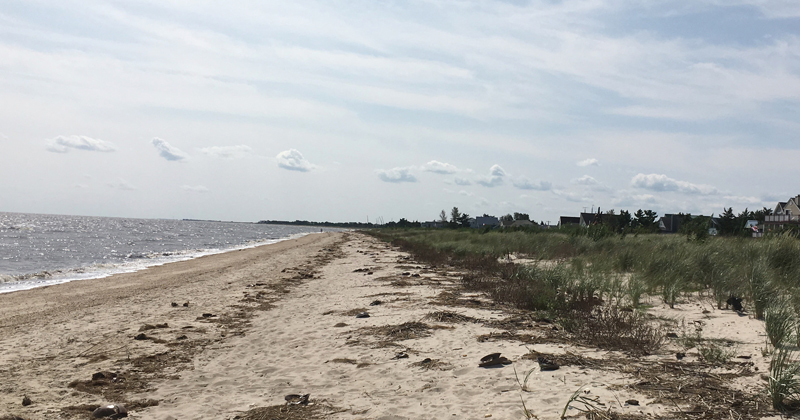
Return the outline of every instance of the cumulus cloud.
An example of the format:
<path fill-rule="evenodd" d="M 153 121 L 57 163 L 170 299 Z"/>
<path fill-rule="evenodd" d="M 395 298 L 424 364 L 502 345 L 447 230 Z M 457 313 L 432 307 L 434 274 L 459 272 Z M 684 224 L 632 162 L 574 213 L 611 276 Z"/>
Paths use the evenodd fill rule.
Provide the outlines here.
<path fill-rule="evenodd" d="M 249 146 L 243 145 L 237 145 L 235 146 L 216 146 L 201 148 L 200 152 L 209 156 L 228 159 L 240 158 L 250 153 L 252 150 Z"/>
<path fill-rule="evenodd" d="M 120 179 L 115 182 L 109 182 L 107 185 L 112 188 L 120 190 L 129 191 L 136 190 L 136 187 L 135 187 L 125 180 L 120 178 Z"/>
<path fill-rule="evenodd" d="M 496 164 L 490 168 L 489 177 L 483 177 L 479 178 L 476 182 L 481 185 L 488 187 L 495 187 L 503 184 L 504 179 L 507 175 L 503 168 Z"/>
<path fill-rule="evenodd" d="M 441 174 L 453 174 L 458 172 L 458 168 L 451 164 L 432 160 L 427 163 L 423 166 L 423 170 L 429 172 Z"/>
<path fill-rule="evenodd" d="M 585 167 L 590 166 L 599 166 L 599 162 L 597 159 L 593 158 L 589 158 L 584 160 L 577 162 L 577 166 Z"/>
<path fill-rule="evenodd" d="M 538 183 L 534 183 L 525 177 L 521 177 L 513 181 L 514 187 L 525 190 L 548 191 L 552 189 L 552 183 L 545 181 L 539 181 Z"/>
<path fill-rule="evenodd" d="M 598 185 L 599 183 L 595 178 L 588 175 L 585 175 L 581 177 L 576 179 L 573 179 L 572 182 L 576 184 L 589 186 Z"/>
<path fill-rule="evenodd" d="M 303 172 L 308 172 L 316 167 L 303 157 L 303 156 L 297 149 L 290 149 L 279 153 L 276 157 L 277 162 L 279 167 L 284 169 Z"/>
<path fill-rule="evenodd" d="M 193 186 L 187 185 L 182 185 L 181 188 L 182 190 L 200 193 L 204 193 L 209 191 L 210 190 L 206 187 L 202 185 Z"/>
<path fill-rule="evenodd" d="M 673 179 L 663 174 L 644 174 L 640 173 L 632 178 L 631 185 L 635 187 L 662 192 L 669 191 L 673 191 L 691 194 L 712 195 L 718 193 L 717 189 L 713 186 L 702 184 L 695 184 L 688 182 Z"/>
<path fill-rule="evenodd" d="M 407 167 L 398 167 L 393 169 L 385 170 L 378 170 L 378 175 L 381 180 L 385 182 L 397 183 L 406 182 L 417 182 L 416 177 L 410 173 L 411 168 Z"/>
<path fill-rule="evenodd" d="M 151 142 L 155 148 L 159 151 L 160 156 L 170 161 L 182 161 L 188 159 L 188 155 L 181 150 L 171 145 L 167 142 L 159 138 L 153 138 Z"/>
<path fill-rule="evenodd" d="M 76 135 L 71 136 L 58 136 L 52 139 L 46 140 L 46 147 L 48 151 L 59 153 L 67 153 L 70 149 L 74 149 L 87 151 L 108 152 L 112 152 L 116 150 L 116 148 L 112 143 L 98 139 L 94 139 L 86 136 Z"/>
<path fill-rule="evenodd" d="M 454 183 L 458 185 L 465 186 L 471 185 L 471 181 L 468 179 L 459 177 L 455 177 L 454 182 Z"/>

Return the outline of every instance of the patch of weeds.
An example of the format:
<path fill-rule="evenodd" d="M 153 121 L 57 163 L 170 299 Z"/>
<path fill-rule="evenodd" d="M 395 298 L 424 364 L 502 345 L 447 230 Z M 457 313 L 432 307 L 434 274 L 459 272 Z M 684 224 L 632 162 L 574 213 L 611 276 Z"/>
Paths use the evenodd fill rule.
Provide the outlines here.
<path fill-rule="evenodd" d="M 698 348 L 699 354 L 704 361 L 715 365 L 723 365 L 729 362 L 736 354 L 736 347 L 730 348 L 726 348 L 714 342 L 708 342 L 700 345 Z"/>
<path fill-rule="evenodd" d="M 310 403 L 307 405 L 278 405 L 266 407 L 261 407 L 252 409 L 237 417 L 242 420 L 321 420 L 329 418 L 333 414 L 343 412 L 347 410 L 341 410 L 324 403 Z"/>
<path fill-rule="evenodd" d="M 561 322 L 563 327 L 579 341 L 594 346 L 605 349 L 622 351 L 632 354 L 651 354 L 660 348 L 663 342 L 664 334 L 661 327 L 651 323 L 640 313 L 633 311 L 627 311 L 614 307 L 595 307 L 591 312 L 571 311 Z"/>
<path fill-rule="evenodd" d="M 781 345 L 775 348 L 770 365 L 770 372 L 768 382 L 768 392 L 770 396 L 773 408 L 777 410 L 794 410 L 800 407 L 800 362 L 798 362 L 796 355 L 796 350 Z"/>
<path fill-rule="evenodd" d="M 475 318 L 459 314 L 454 312 L 448 311 L 438 311 L 427 314 L 424 319 L 438 322 L 447 323 L 465 323 L 469 322 L 474 323 L 479 321 Z"/>

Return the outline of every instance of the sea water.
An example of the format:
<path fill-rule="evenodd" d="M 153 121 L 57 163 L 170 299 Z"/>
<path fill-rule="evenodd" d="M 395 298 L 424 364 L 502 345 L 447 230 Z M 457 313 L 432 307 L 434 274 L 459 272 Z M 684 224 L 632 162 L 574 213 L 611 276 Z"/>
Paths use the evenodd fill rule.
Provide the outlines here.
<path fill-rule="evenodd" d="M 156 265 L 195 258 L 200 256 L 272 243 L 320 231 L 320 228 L 310 227 L 228 222 L 121 218 L 10 213 L 0 213 L 0 293 L 22 290 L 77 280 L 104 277 L 118 273 L 135 271 Z"/>

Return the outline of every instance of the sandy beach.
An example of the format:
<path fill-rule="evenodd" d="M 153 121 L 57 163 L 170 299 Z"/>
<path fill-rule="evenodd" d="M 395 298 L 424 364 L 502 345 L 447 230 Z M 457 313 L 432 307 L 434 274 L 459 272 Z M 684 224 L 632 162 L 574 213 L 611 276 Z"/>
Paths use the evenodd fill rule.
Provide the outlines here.
<path fill-rule="evenodd" d="M 573 345 L 556 325 L 509 308 L 497 306 L 483 296 L 460 290 L 458 270 L 420 264 L 401 251 L 361 233 L 324 233 L 264 246 L 155 267 L 138 272 L 0 295 L 0 414 L 27 419 L 92 419 L 91 411 L 102 404 L 125 404 L 130 418 L 150 419 L 321 418 L 346 419 L 524 419 L 523 405 L 541 419 L 557 419 L 575 390 L 615 413 L 636 416 L 668 416 L 700 410 L 719 411 L 708 392 L 723 392 L 730 406 L 749 415 L 768 414 L 762 394 L 769 359 L 759 352 L 764 345 L 763 322 L 715 308 L 706 300 L 686 301 L 672 310 L 654 301 L 650 312 L 684 334 L 686 329 L 733 342 L 734 362 L 719 368 L 698 362 L 697 351 L 689 349 L 684 359 L 676 360 L 677 344 L 668 342 L 657 354 L 633 360 L 624 354 Z M 499 352 L 512 363 L 485 368 L 477 366 L 483 356 Z M 542 372 L 535 358 L 543 355 L 561 364 L 558 370 Z M 309 394 L 310 405 L 286 405 L 285 396 Z M 570 409 L 567 416 L 582 415 L 578 409 Z M 676 386 L 683 396 L 666 392 Z M 32 404 L 21 405 L 26 395 Z"/>

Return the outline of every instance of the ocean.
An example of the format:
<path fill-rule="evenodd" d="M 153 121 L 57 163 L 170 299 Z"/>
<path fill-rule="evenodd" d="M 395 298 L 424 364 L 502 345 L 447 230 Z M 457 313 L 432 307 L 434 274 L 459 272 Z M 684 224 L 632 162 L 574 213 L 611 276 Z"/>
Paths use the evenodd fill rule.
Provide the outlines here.
<path fill-rule="evenodd" d="M 321 231 L 319 227 L 311 227 L 229 222 L 120 218 L 10 213 L 0 212 L 0 293 L 22 290 L 78 280 L 104 277 L 118 273 L 137 271 L 151 266 L 196 258 L 201 256 L 277 242 Z M 324 228 L 328 231 L 337 229 Z"/>

